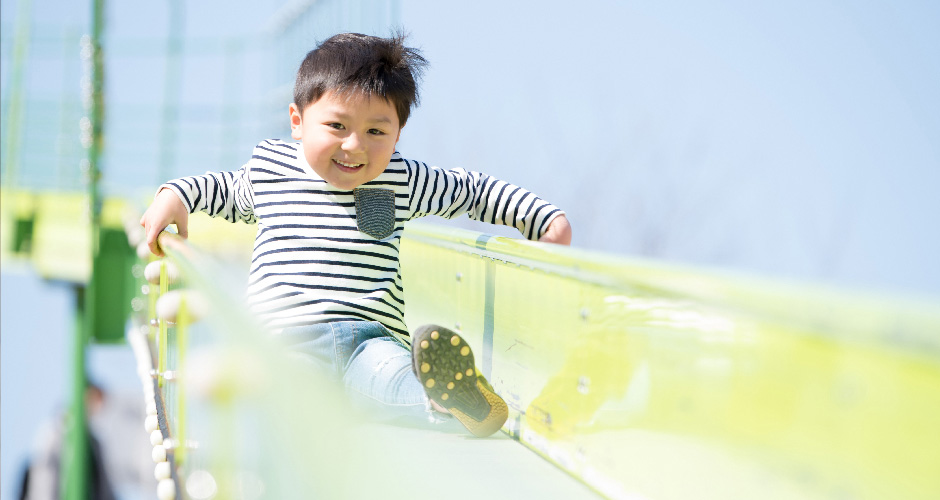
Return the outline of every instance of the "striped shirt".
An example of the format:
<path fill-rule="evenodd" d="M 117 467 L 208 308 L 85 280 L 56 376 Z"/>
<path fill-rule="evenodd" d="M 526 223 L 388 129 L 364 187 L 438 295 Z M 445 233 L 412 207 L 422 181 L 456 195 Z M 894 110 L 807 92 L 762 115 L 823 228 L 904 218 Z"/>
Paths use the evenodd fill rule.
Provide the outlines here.
<path fill-rule="evenodd" d="M 553 219 L 564 212 L 526 190 L 481 173 L 457 169 L 446 170 L 403 158 L 396 151 L 386 169 L 375 179 L 353 190 L 342 190 L 329 185 L 307 165 L 299 144 L 267 139 L 255 147 L 251 158 L 240 170 L 176 179 L 160 187 L 173 189 L 191 213 L 199 211 L 234 222 L 258 223 L 247 290 L 249 305 L 269 329 L 277 332 L 285 328 L 323 322 L 356 320 L 377 321 L 401 336 L 409 336 L 404 320 L 404 299 L 399 260 L 399 245 L 405 222 L 428 214 L 451 218 L 465 213 L 475 220 L 516 227 L 527 239 L 538 240 Z M 376 197 L 359 196 L 365 193 L 384 195 Z"/>

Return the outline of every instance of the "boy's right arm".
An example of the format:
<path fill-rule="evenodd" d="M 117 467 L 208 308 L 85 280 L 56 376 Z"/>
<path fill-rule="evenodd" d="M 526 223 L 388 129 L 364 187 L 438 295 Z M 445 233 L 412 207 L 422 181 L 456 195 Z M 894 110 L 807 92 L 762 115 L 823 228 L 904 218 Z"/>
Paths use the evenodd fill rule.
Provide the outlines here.
<path fill-rule="evenodd" d="M 188 214 L 200 211 L 214 217 L 220 217 L 232 222 L 241 221 L 247 223 L 256 223 L 253 202 L 253 192 L 249 178 L 250 162 L 235 172 L 210 172 L 200 176 L 182 178 L 171 181 L 163 185 L 151 205 L 145 213 L 140 222 L 145 229 L 148 246 L 153 254 L 163 256 L 157 242 L 158 234 L 170 224 L 175 224 L 181 237 L 188 238 Z"/>
<path fill-rule="evenodd" d="M 158 235 L 170 224 L 176 224 L 179 235 L 184 238 L 188 238 L 188 218 L 189 212 L 176 193 L 169 189 L 163 187 L 157 195 L 142 217 L 140 223 L 145 229 L 147 244 L 153 254 L 159 256 L 164 255 L 157 242 Z"/>

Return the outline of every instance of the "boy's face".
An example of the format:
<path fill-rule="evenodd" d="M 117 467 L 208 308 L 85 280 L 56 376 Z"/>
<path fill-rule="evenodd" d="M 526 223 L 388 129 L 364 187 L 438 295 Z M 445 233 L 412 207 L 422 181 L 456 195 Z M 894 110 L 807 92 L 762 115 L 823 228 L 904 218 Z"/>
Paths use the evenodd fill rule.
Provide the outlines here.
<path fill-rule="evenodd" d="M 292 137 L 301 141 L 305 159 L 312 169 L 323 179 L 336 188 L 351 190 L 378 177 L 387 166 L 400 136 L 399 120 L 394 106 L 383 98 L 357 95 L 345 96 L 328 92 L 303 110 L 298 110 L 295 104 L 290 105 Z"/>

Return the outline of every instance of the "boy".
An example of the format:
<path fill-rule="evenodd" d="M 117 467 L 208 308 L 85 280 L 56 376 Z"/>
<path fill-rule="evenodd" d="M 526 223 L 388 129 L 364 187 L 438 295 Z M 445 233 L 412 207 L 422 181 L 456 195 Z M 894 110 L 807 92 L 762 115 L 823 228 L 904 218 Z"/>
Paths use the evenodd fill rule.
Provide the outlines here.
<path fill-rule="evenodd" d="M 141 220 L 152 252 L 160 256 L 156 236 L 170 223 L 176 224 L 180 235 L 186 238 L 188 214 L 198 210 L 230 220 L 258 224 L 248 286 L 249 305 L 269 329 L 341 380 L 358 403 L 378 404 L 387 416 L 419 417 L 436 422 L 449 412 L 478 437 L 498 431 L 507 417 L 506 404 L 476 371 L 471 350 L 458 334 L 442 327 L 426 326 L 415 331 L 408 351 L 398 251 L 403 223 L 430 214 L 451 218 L 467 212 L 474 219 L 517 227 L 527 238 L 569 245 L 571 232 L 563 212 L 528 191 L 477 172 L 445 170 L 402 158 L 395 150 L 403 126 L 418 99 L 417 78 L 427 63 L 416 49 L 404 47 L 402 35 L 387 39 L 350 33 L 333 36 L 308 53 L 299 69 L 289 110 L 292 136 L 298 143 L 265 140 L 254 149 L 251 160 L 239 170 L 178 179 L 163 185 Z"/>

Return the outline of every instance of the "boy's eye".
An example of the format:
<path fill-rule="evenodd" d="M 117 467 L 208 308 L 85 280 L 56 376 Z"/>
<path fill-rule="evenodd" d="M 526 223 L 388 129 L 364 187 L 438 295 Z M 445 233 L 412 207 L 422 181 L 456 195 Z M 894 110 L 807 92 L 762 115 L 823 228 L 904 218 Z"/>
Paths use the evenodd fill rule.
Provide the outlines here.
<path fill-rule="evenodd" d="M 326 125 L 331 128 L 338 130 L 343 130 L 345 127 L 340 123 L 332 122 L 334 123 L 327 123 Z"/>
<path fill-rule="evenodd" d="M 383 131 L 378 129 L 374 129 L 374 128 L 368 131 L 369 134 L 376 135 L 383 135 L 386 133 Z"/>

